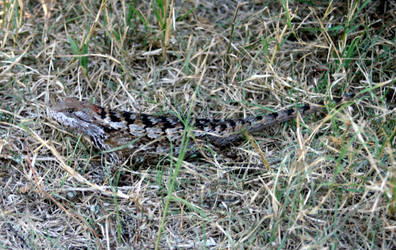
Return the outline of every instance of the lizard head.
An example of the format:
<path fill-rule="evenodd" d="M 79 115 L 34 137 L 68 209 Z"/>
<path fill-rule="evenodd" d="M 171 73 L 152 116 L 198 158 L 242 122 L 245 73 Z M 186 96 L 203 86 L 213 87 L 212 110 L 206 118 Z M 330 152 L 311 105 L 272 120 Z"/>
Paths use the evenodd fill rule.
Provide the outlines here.
<path fill-rule="evenodd" d="M 57 121 L 61 125 L 89 136 L 103 135 L 104 134 L 103 130 L 100 126 L 96 124 L 98 114 L 98 110 L 101 108 L 92 104 L 80 101 L 75 98 L 65 98 L 63 102 L 61 102 L 50 108 L 47 111 L 48 117 L 52 119 Z"/>
<path fill-rule="evenodd" d="M 88 123 L 92 123 L 94 116 L 94 105 L 83 102 L 75 98 L 65 98 L 64 101 L 59 103 L 52 107 L 47 111 L 48 115 L 53 119 L 57 121 L 62 125 L 68 127 L 74 128 L 78 128 L 81 124 Z"/>
<path fill-rule="evenodd" d="M 104 109 L 98 106 L 88 103 L 80 101 L 75 98 L 65 98 L 64 101 L 57 104 L 47 109 L 47 113 L 50 118 L 57 121 L 62 126 L 74 131 L 84 134 L 93 144 L 97 148 L 101 150 L 105 150 L 109 149 L 105 142 L 108 137 L 109 136 L 105 133 L 104 126 L 101 126 L 99 120 L 101 116 L 105 114 Z M 111 157 L 115 159 L 117 158 L 115 154 L 111 154 Z"/>

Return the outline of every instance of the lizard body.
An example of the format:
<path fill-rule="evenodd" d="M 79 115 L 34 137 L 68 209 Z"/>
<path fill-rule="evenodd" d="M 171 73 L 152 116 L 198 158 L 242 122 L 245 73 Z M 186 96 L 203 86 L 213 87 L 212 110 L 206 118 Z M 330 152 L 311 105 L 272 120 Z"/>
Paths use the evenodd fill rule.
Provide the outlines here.
<path fill-rule="evenodd" d="M 179 149 L 185 126 L 181 120 L 174 116 L 159 116 L 147 114 L 113 110 L 78 100 L 79 99 L 69 97 L 48 110 L 49 117 L 55 120 L 63 126 L 69 128 L 85 135 L 92 142 L 93 146 L 101 151 L 108 151 L 115 148 L 123 148 L 120 151 L 132 154 L 139 152 L 145 152 L 161 154 L 170 152 L 170 145 L 173 145 L 175 154 L 178 154 Z M 325 108 L 324 102 L 317 104 L 307 104 L 299 108 L 293 108 L 287 109 L 261 116 L 249 117 L 245 119 L 221 119 L 191 118 L 192 134 L 196 141 L 207 142 L 219 148 L 224 148 L 243 140 L 244 136 L 243 131 L 252 134 L 262 131 L 267 128 L 279 123 L 294 119 L 298 113 L 305 115 L 321 111 Z M 351 94 L 334 100 L 337 106 L 341 105 L 353 97 L 355 95 Z M 118 161 L 118 153 L 112 152 L 109 157 L 114 162 Z"/>

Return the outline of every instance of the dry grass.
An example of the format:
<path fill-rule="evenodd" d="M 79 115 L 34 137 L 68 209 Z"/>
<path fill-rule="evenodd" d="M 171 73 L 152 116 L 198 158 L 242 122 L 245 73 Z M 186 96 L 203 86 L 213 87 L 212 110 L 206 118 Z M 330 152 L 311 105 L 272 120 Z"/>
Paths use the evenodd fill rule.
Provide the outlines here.
<path fill-rule="evenodd" d="M 391 1 L 293 1 L 255 1 L 239 5 L 232 1 L 179 1 L 158 7 L 157 1 L 102 1 L 26 1 L 8 0 L 0 3 L 1 46 L 0 57 L 0 171 L 1 191 L 0 248 L 24 248 L 146 248 L 209 248 L 213 249 L 236 248 L 395 248 L 396 213 L 395 124 L 395 79 L 396 57 L 395 34 L 396 4 Z M 366 93 L 329 116 L 315 115 L 277 126 L 232 149 L 240 155 L 240 162 L 231 162 L 224 154 L 217 152 L 206 160 L 174 161 L 165 160 L 143 166 L 107 166 L 101 164 L 97 153 L 77 135 L 64 130 L 46 118 L 45 108 L 66 96 L 74 96 L 113 108 L 150 113 L 191 113 L 204 117 L 228 118 L 256 115 L 305 102 L 313 102 L 341 95 L 346 92 Z M 267 160 L 270 167 L 268 171 L 263 165 Z"/>

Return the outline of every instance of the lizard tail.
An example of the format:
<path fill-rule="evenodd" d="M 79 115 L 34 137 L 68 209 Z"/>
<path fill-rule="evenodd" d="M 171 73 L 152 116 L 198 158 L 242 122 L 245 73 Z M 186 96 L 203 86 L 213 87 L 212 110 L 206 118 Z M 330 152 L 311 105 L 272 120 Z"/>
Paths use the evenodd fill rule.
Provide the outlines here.
<path fill-rule="evenodd" d="M 237 120 L 240 128 L 233 133 L 224 136 L 208 135 L 209 139 L 212 143 L 218 147 L 223 148 L 235 143 L 244 139 L 245 135 L 241 132 L 245 131 L 250 134 L 260 132 L 267 128 L 277 124 L 291 120 L 296 118 L 299 112 L 303 116 L 327 110 L 326 109 L 326 105 L 324 101 L 322 101 L 317 104 L 305 104 L 304 106 L 297 108 L 292 108 L 283 110 L 276 112 L 270 113 L 266 115 Z M 340 98 L 334 98 L 335 106 L 339 107 L 346 103 L 350 100 L 355 97 L 355 93 L 349 93 Z"/>

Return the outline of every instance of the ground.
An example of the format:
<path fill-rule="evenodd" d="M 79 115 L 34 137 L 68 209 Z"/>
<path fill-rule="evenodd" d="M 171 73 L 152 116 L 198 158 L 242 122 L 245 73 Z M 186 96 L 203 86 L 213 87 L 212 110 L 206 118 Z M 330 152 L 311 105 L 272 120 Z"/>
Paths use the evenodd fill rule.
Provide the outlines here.
<path fill-rule="evenodd" d="M 1 187 L 0 247 L 9 249 L 98 248 L 223 249 L 294 248 L 360 248 L 396 248 L 396 198 L 395 133 L 396 4 L 392 1 L 246 1 L 106 1 L 27 1 L 7 0 L 0 3 L 0 179 Z M 115 109 L 156 114 L 177 114 L 213 118 L 239 118 L 262 114 L 307 103 L 327 102 L 327 113 L 303 117 L 275 126 L 257 135 L 247 135 L 246 141 L 222 152 L 214 151 L 204 159 L 160 158 L 141 164 L 107 164 L 102 156 L 78 134 L 63 128 L 47 117 L 45 109 L 70 96 Z M 340 108 L 330 101 L 347 93 L 357 93 L 356 97 Z M 239 156 L 232 159 L 228 157 L 228 150 Z"/>

